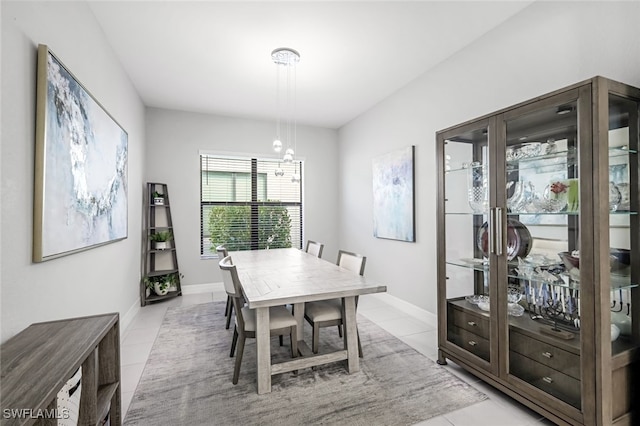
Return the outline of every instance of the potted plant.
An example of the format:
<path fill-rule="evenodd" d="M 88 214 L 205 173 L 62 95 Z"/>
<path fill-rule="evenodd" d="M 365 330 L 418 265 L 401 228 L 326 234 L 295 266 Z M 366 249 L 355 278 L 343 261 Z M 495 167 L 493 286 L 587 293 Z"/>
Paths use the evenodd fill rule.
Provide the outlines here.
<path fill-rule="evenodd" d="M 149 239 L 154 243 L 154 249 L 159 250 L 163 250 L 169 247 L 168 241 L 172 240 L 172 232 L 168 230 L 156 232 L 150 235 L 149 234 Z"/>
<path fill-rule="evenodd" d="M 148 292 L 152 291 L 156 294 L 160 296 L 166 295 L 169 290 L 169 284 L 167 280 L 167 276 L 162 276 L 150 277 L 148 276 L 144 278 L 144 282 Z M 147 293 L 147 297 L 148 295 L 151 293 Z"/>
<path fill-rule="evenodd" d="M 157 191 L 154 191 L 153 194 L 153 204 L 156 205 L 164 205 L 164 194 Z"/>

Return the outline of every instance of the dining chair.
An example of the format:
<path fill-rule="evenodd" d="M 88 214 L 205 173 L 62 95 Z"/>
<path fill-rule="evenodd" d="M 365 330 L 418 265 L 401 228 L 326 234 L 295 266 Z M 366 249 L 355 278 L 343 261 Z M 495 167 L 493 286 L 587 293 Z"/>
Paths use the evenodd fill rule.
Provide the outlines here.
<path fill-rule="evenodd" d="M 233 263 L 231 256 L 227 256 L 218 263 L 222 273 L 225 290 L 231 299 L 236 311 L 234 332 L 231 349 L 230 357 L 233 357 L 237 346 L 237 351 L 233 376 L 232 383 L 237 385 L 243 355 L 246 338 L 256 338 L 256 323 L 255 310 L 251 309 L 244 305 L 244 300 L 242 296 L 241 286 L 236 267 Z M 271 336 L 278 335 L 289 334 L 291 342 L 291 354 L 292 358 L 297 357 L 297 322 L 291 313 L 283 306 L 269 307 L 269 327 Z"/>
<path fill-rule="evenodd" d="M 320 258 L 322 257 L 322 253 L 324 246 L 324 244 L 315 241 L 309 240 L 308 240 L 306 245 L 305 252 L 306 252 Z"/>
<path fill-rule="evenodd" d="M 320 301 L 308 302 L 305 305 L 305 319 L 312 327 L 312 350 L 314 354 L 318 352 L 320 328 L 332 326 L 338 326 L 338 331 L 341 338 L 342 336 L 343 316 L 342 299 L 332 299 Z M 366 261 L 366 257 L 362 255 L 342 250 L 338 251 L 337 265 L 362 276 L 364 272 Z M 359 356 L 363 357 L 359 334 L 358 337 L 358 346 Z M 356 308 L 358 299 L 356 297 Z"/>
<path fill-rule="evenodd" d="M 230 329 L 230 323 L 233 310 L 233 304 L 229 295 L 227 298 L 225 309 L 226 325 L 226 329 Z M 218 259 L 223 259 L 228 256 L 228 251 L 224 245 L 219 245 L 215 248 L 218 255 Z"/>

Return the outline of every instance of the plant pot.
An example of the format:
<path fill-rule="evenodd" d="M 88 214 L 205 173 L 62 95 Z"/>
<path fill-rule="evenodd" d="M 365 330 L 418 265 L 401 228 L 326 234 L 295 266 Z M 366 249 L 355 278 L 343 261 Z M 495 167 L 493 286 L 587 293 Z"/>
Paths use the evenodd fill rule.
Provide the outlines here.
<path fill-rule="evenodd" d="M 157 295 L 162 296 L 167 294 L 169 290 L 168 286 L 163 286 L 164 290 L 161 288 L 159 283 L 155 283 L 154 286 L 154 291 Z"/>
<path fill-rule="evenodd" d="M 157 250 L 164 250 L 168 248 L 168 242 L 164 241 L 158 241 L 154 242 L 154 248 Z"/>
<path fill-rule="evenodd" d="M 164 205 L 164 198 L 162 197 L 154 197 L 153 200 L 153 204 L 156 205 Z"/>

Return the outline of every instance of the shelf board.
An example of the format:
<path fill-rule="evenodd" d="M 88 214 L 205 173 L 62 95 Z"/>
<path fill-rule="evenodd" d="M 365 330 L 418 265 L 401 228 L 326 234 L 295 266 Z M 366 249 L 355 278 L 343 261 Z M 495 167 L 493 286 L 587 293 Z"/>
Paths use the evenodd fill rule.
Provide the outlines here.
<path fill-rule="evenodd" d="M 98 425 L 106 417 L 110 410 L 111 401 L 118 388 L 119 382 L 109 383 L 110 384 L 103 385 L 98 388 L 97 397 L 97 417 Z"/>
<path fill-rule="evenodd" d="M 153 277 L 171 274 L 172 273 L 177 273 L 178 271 L 178 269 L 172 269 L 170 270 L 163 270 L 149 271 L 146 275 L 149 277 Z"/>
<path fill-rule="evenodd" d="M 182 295 L 180 290 L 177 291 L 171 291 L 169 292 L 165 295 L 160 296 L 152 293 L 149 297 L 145 298 L 146 302 L 153 302 L 167 299 Z"/>

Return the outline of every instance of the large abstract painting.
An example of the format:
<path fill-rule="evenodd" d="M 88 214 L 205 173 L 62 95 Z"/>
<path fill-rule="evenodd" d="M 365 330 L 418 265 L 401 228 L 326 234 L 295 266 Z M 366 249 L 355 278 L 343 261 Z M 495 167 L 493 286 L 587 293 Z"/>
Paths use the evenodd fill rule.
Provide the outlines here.
<path fill-rule="evenodd" d="M 34 202 L 33 261 L 40 262 L 127 238 L 128 229 L 127 210 L 127 175 L 128 135 L 123 129 L 54 55 L 44 44 L 38 47 L 38 67 Z"/>
<path fill-rule="evenodd" d="M 374 237 L 415 242 L 414 201 L 414 145 L 380 156 L 373 159 L 373 208 Z"/>

